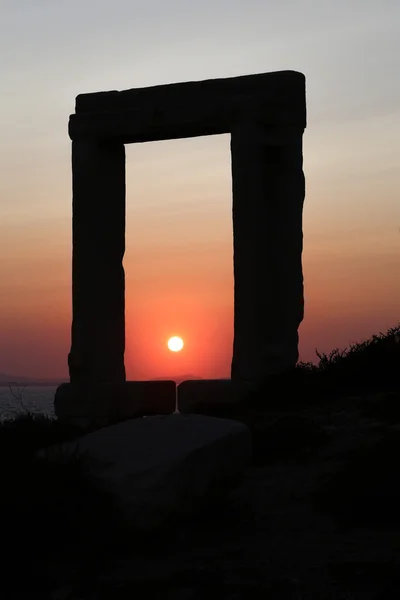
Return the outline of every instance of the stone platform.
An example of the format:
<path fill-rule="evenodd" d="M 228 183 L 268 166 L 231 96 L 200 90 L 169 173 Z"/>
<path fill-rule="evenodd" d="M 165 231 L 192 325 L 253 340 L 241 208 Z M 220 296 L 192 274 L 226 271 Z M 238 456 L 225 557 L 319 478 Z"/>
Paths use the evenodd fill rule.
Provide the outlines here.
<path fill-rule="evenodd" d="M 90 433 L 73 442 L 62 445 L 62 449 L 68 453 L 82 451 L 92 458 L 91 467 L 93 474 L 102 481 L 113 494 L 125 514 L 138 529 L 149 531 L 175 520 L 192 514 L 212 501 L 238 482 L 251 457 L 251 435 L 247 426 L 234 421 L 197 415 L 174 415 L 137 418 Z M 40 452 L 51 458 L 53 450 L 59 457 L 59 447 Z"/>
<path fill-rule="evenodd" d="M 55 413 L 58 418 L 67 420 L 79 426 L 85 427 L 98 428 L 129 419 L 146 415 L 164 415 L 174 413 L 176 406 L 176 382 L 165 380 L 163 381 L 133 381 L 116 384 L 81 385 L 70 383 L 63 384 L 57 388 L 54 403 Z"/>
<path fill-rule="evenodd" d="M 238 402 L 240 395 L 239 388 L 229 379 L 215 379 L 213 380 L 190 380 L 184 381 L 177 386 L 177 407 L 180 413 L 190 413 L 207 414 L 212 411 L 212 405 L 226 405 Z M 208 412 L 206 406 L 206 404 L 210 409 Z"/>

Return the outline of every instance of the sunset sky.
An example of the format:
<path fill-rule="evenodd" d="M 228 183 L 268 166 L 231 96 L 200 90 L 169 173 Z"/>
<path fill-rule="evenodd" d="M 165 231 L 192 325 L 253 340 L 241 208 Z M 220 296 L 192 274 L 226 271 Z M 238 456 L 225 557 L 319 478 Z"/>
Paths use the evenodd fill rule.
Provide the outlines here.
<path fill-rule="evenodd" d="M 400 2 L 396 0 L 191 0 L 68 0 L 0 0 L 0 114 L 0 372 L 38 377 L 66 377 L 71 325 L 71 189 L 70 142 L 67 132 L 68 117 L 73 111 L 76 94 L 289 69 L 303 72 L 307 79 L 308 127 L 304 136 L 304 165 L 307 189 L 304 213 L 305 320 L 300 329 L 301 360 L 316 360 L 315 348 L 326 352 L 387 329 L 400 321 Z M 142 379 L 191 373 L 203 377 L 229 377 L 233 332 L 233 302 L 231 188 L 229 135 L 127 146 L 127 249 L 124 263 L 126 272 L 126 366 L 129 379 Z M 170 335 L 181 335 L 186 345 L 180 353 L 169 352 L 165 343 Z"/>

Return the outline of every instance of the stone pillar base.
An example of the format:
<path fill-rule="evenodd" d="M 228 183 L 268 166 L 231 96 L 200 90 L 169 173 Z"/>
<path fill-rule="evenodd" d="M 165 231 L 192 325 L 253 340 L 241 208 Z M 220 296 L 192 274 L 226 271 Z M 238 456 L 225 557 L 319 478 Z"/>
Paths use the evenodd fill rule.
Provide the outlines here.
<path fill-rule="evenodd" d="M 237 405 L 245 390 L 240 386 L 234 383 L 229 379 L 213 380 L 191 380 L 185 381 L 178 385 L 177 390 L 177 406 L 180 413 L 195 413 L 199 414 L 212 415 L 221 408 Z"/>
<path fill-rule="evenodd" d="M 66 383 L 59 386 L 56 391 L 54 403 L 56 417 L 83 428 L 97 429 L 103 427 L 129 419 L 149 415 L 164 415 L 174 413 L 176 409 L 176 383 L 172 381 L 134 381 L 130 382 L 90 385 Z"/>

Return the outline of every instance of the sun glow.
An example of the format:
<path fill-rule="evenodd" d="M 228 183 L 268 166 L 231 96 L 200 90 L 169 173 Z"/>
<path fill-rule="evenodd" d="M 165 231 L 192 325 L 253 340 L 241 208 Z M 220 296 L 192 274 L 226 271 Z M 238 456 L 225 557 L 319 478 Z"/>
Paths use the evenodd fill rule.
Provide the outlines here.
<path fill-rule="evenodd" d="M 174 352 L 178 352 L 182 349 L 184 345 L 183 341 L 180 337 L 176 336 L 174 336 L 169 339 L 167 343 L 169 350 L 173 351 Z"/>

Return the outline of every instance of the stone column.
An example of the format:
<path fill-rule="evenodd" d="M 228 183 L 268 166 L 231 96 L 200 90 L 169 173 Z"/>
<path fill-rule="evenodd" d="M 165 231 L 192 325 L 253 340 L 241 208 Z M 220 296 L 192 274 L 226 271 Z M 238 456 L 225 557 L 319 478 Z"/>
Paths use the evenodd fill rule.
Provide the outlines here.
<path fill-rule="evenodd" d="M 72 344 L 68 360 L 71 383 L 84 384 L 120 383 L 125 381 L 124 353 L 125 347 L 125 288 L 124 271 L 122 263 L 125 250 L 125 147 L 120 143 L 91 140 L 76 140 L 72 144 L 73 196 L 73 257 L 72 280 L 73 309 Z"/>
<path fill-rule="evenodd" d="M 231 376 L 233 381 L 251 387 L 263 381 L 268 375 L 280 372 L 295 365 L 298 359 L 298 328 L 303 318 L 304 307 L 302 263 L 302 215 L 305 192 L 305 182 L 302 167 L 302 128 L 272 127 L 251 119 L 247 121 L 243 119 L 233 127 L 231 141 L 233 197 L 234 272 L 234 343 Z"/>

